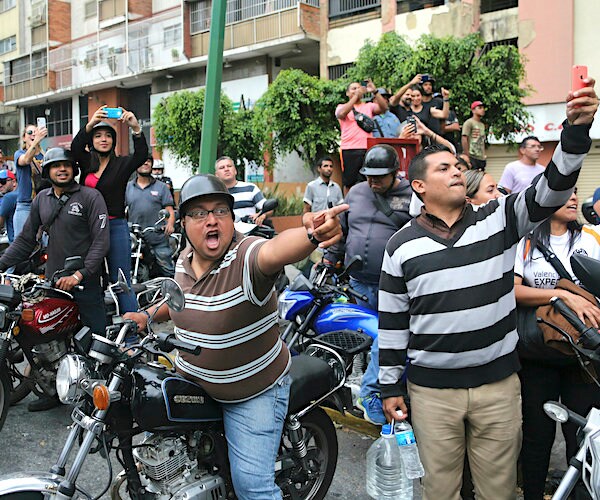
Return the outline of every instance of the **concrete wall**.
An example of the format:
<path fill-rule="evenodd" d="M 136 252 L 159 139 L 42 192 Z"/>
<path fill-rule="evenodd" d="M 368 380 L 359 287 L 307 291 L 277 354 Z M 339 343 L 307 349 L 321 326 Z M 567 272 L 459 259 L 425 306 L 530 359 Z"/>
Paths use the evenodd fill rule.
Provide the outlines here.
<path fill-rule="evenodd" d="M 535 104 L 552 103 L 564 101 L 565 96 L 570 87 L 570 74 L 573 63 L 574 13 L 574 5 L 573 0 L 525 0 L 519 3 L 519 44 L 520 50 L 527 58 L 526 74 L 527 83 L 531 85 L 535 92 L 524 101 L 527 105 Z M 586 5 L 597 3 L 586 1 Z"/>
<path fill-rule="evenodd" d="M 600 31 L 598 28 L 598 21 L 600 18 L 600 2 L 596 1 L 582 0 L 575 0 L 574 9 L 574 56 L 573 60 L 574 64 L 587 65 L 590 76 L 594 76 L 597 80 L 600 79 L 600 58 L 598 55 L 598 47 L 600 47 Z"/>

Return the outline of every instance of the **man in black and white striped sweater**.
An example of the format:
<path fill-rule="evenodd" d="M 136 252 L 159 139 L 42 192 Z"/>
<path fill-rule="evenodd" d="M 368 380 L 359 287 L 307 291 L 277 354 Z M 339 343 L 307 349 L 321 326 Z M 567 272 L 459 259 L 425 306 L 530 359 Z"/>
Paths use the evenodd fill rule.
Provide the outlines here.
<path fill-rule="evenodd" d="M 409 179 L 414 190 L 425 204 L 422 213 L 396 233 L 387 244 L 380 281 L 379 308 L 380 383 L 384 410 L 389 421 L 405 417 L 407 412 L 401 382 L 409 358 L 407 373 L 413 425 L 426 473 L 423 482 L 423 500 L 458 499 L 462 480 L 464 453 L 468 452 L 477 498 L 497 500 L 515 498 L 517 458 L 521 441 L 521 407 L 520 384 L 516 373 L 520 367 L 517 353 L 516 308 L 513 287 L 513 269 L 517 244 L 520 239 L 564 204 L 571 194 L 584 158 L 591 145 L 589 130 L 598 106 L 593 80 L 589 79 L 587 88 L 567 97 L 567 120 L 551 162 L 537 182 L 521 193 L 491 201 L 477 210 L 465 202 L 465 184 L 454 155 L 446 150 L 424 150 L 411 161 Z"/>

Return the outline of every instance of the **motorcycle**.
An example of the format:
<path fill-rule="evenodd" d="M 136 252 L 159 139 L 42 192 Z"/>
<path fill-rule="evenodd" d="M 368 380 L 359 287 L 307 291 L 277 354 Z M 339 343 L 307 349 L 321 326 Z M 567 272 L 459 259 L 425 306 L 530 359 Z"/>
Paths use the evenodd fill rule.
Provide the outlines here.
<path fill-rule="evenodd" d="M 130 229 L 132 268 L 132 284 L 142 283 L 154 278 L 163 276 L 164 274 L 157 261 L 152 248 L 145 237 L 150 233 L 164 233 L 164 227 L 160 225 L 170 216 L 165 209 L 159 211 L 159 218 L 154 225 L 142 229 L 141 225 L 134 223 L 129 223 Z M 169 238 L 169 242 L 172 252 L 172 258 L 175 262 L 178 256 L 181 239 L 181 234 L 177 233 L 173 233 Z"/>
<path fill-rule="evenodd" d="M 365 301 L 369 298 L 355 291 L 345 282 L 351 269 L 356 269 L 363 265 L 361 256 L 354 256 L 348 263 L 347 267 L 342 273 L 338 273 L 330 266 L 318 264 L 311 281 L 300 273 L 278 298 L 278 311 L 280 319 L 289 321 L 281 337 L 291 351 L 300 352 L 304 350 L 302 339 L 306 342 L 338 330 L 353 331 L 368 335 L 373 340 L 377 337 L 378 323 L 377 312 L 365 307 L 347 302 L 351 296 Z M 370 358 L 368 350 L 355 360 L 353 370 L 345 389 L 344 407 L 357 416 L 363 416 L 362 411 L 355 409 L 362 377 L 367 367 Z"/>
<path fill-rule="evenodd" d="M 262 225 L 258 225 L 254 223 L 250 216 L 247 215 L 235 221 L 234 224 L 236 231 L 240 232 L 246 236 L 259 236 L 268 239 L 272 239 L 276 234 L 274 229 L 272 226 L 264 224 Z M 278 199 L 267 199 L 263 205 L 263 208 L 258 212 L 258 216 L 265 214 L 276 209 L 278 205 Z"/>
<path fill-rule="evenodd" d="M 561 424 L 571 421 L 579 427 L 582 436 L 580 448 L 574 457 L 570 459 L 569 466 L 552 498 L 559 500 L 566 500 L 579 480 L 581 479 L 592 498 L 596 500 L 600 499 L 600 408 L 592 408 L 586 418 L 570 410 L 563 404 L 553 401 L 547 401 L 543 406 L 545 413 L 551 418 Z M 579 340 L 574 341 L 570 335 L 558 326 L 538 318 L 538 322 L 542 322 L 557 331 L 570 344 L 581 367 L 588 375 L 594 383 L 600 386 L 600 381 L 590 368 L 590 362 L 600 363 L 600 337 L 597 330 L 584 324 L 578 317 L 561 299 L 555 297 L 550 301 L 555 310 L 561 314 L 580 334 Z M 600 262 L 581 254 L 576 254 L 571 257 L 572 269 L 585 288 L 595 296 L 600 298 Z"/>
<path fill-rule="evenodd" d="M 50 280 L 45 280 L 36 275 L 19 276 L 6 274 L 2 276 L 2 283 L 7 279 L 11 280 L 12 285 L 0 284 L 0 377 L 2 381 L 0 400 L 0 430 L 9 407 L 25 398 L 32 391 L 41 396 L 54 397 L 56 393 L 55 384 L 57 370 L 61 360 L 67 353 L 73 351 L 72 337 L 82 326 L 79 317 L 79 309 L 72 294 L 54 287 L 59 278 L 69 275 L 83 266 L 83 259 L 79 256 L 66 258 L 63 270 L 56 271 Z M 115 284 L 108 287 L 113 303 L 117 303 L 115 291 L 120 284 Z M 115 311 L 118 315 L 118 304 Z"/>
<path fill-rule="evenodd" d="M 235 498 L 228 462 L 221 408 L 200 386 L 183 378 L 172 369 L 143 357 L 161 355 L 168 359 L 172 349 L 198 354 L 201 348 L 178 340 L 174 334 L 154 333 L 150 317 L 147 337 L 127 352 L 122 352 L 127 332 L 137 329 L 135 322 L 127 321 L 119 328 L 109 327 L 106 337 L 93 334 L 85 327 L 76 334 L 75 339 L 79 354 L 69 354 L 61 362 L 57 379 L 57 391 L 62 402 L 76 405 L 72 412 L 73 425 L 58 459 L 48 473 L 12 474 L 0 478 L 0 498 L 31 497 L 69 499 L 78 494 L 92 498 L 76 484 L 87 454 L 99 452 L 107 459 L 111 481 L 96 498 L 100 498 L 110 488 L 110 498 L 121 499 L 125 488 L 131 499 L 161 498 L 214 499 Z M 284 499 L 323 499 L 330 485 L 335 471 L 338 451 L 337 437 L 332 421 L 319 404 L 329 404 L 344 412 L 335 394 L 345 382 L 347 364 L 355 354 L 369 348 L 371 338 L 356 332 L 335 332 L 306 348 L 304 354 L 294 357 L 289 374 L 292 380 L 289 405 L 275 467 L 276 482 L 282 490 Z M 174 311 L 182 311 L 186 303 L 183 292 L 172 279 L 164 278 L 161 287 L 161 299 L 157 304 L 167 303 Z M 124 470 L 113 479 L 109 457 L 111 450 L 120 450 Z M 68 471 L 67 464 L 77 442 L 79 447 Z M 135 435 L 142 435 L 141 442 L 132 444 Z"/>

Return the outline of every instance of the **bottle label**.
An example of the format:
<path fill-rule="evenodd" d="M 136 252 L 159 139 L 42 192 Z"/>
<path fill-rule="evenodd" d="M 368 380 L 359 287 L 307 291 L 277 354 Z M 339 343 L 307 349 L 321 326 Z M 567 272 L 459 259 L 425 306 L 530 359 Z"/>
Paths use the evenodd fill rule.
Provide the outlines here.
<path fill-rule="evenodd" d="M 416 442 L 413 431 L 411 430 L 407 430 L 395 434 L 397 442 L 399 446 L 403 446 L 413 444 L 417 443 Z"/>

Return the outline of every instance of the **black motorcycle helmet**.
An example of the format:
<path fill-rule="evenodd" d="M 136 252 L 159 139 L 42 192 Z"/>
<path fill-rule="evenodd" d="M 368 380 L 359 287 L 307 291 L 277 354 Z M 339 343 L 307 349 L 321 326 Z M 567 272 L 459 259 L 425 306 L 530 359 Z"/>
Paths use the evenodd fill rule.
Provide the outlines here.
<path fill-rule="evenodd" d="M 191 201 L 204 196 L 211 195 L 220 195 L 225 198 L 231 210 L 232 216 L 234 218 L 233 210 L 234 200 L 233 196 L 229 193 L 227 188 L 221 180 L 212 174 L 198 174 L 188 179 L 183 185 L 180 192 L 179 209 L 183 218 Z"/>
<path fill-rule="evenodd" d="M 381 144 L 371 147 L 366 153 L 362 167 L 359 172 L 363 175 L 378 176 L 396 172 L 399 168 L 399 158 L 397 152 L 392 146 L 385 144 Z"/>
<path fill-rule="evenodd" d="M 582 203 L 581 210 L 583 215 L 587 222 L 593 225 L 597 225 L 600 224 L 600 218 L 595 211 L 593 206 L 594 204 L 593 197 L 589 197 Z"/>
<path fill-rule="evenodd" d="M 51 165 L 58 162 L 65 161 L 70 162 L 73 168 L 73 177 L 77 176 L 79 173 L 79 169 L 70 151 L 60 147 L 56 147 L 47 150 L 44 156 L 42 166 L 42 177 L 49 180 L 49 169 Z"/>
<path fill-rule="evenodd" d="M 116 147 L 117 141 L 117 135 L 116 131 L 112 125 L 104 121 L 102 121 L 97 124 L 93 126 L 90 136 L 89 146 L 90 150 L 94 150 L 93 143 L 93 136 L 96 131 L 100 129 L 104 129 L 108 130 L 112 137 L 113 142 L 112 147 L 112 151 L 114 151 Z"/>

